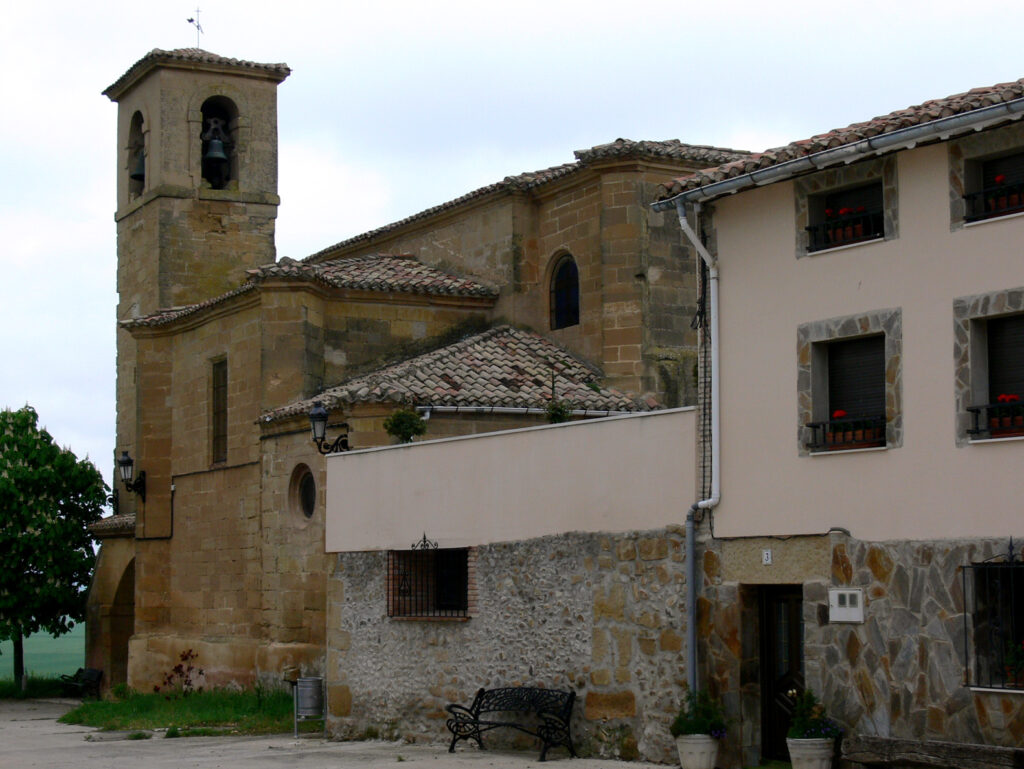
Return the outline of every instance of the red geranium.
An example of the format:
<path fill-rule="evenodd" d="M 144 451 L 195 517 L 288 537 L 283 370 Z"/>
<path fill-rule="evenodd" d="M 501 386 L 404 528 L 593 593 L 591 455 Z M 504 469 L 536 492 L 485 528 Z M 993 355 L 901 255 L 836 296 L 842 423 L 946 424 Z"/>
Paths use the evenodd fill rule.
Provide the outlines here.
<path fill-rule="evenodd" d="M 1001 394 L 997 396 L 997 402 L 1001 403 L 1005 403 L 1020 402 L 1020 396 L 1016 394 Z"/>
<path fill-rule="evenodd" d="M 1006 180 L 1006 176 L 1003 174 L 999 174 L 994 177 L 994 182 L 998 185 L 1004 184 Z"/>
<path fill-rule="evenodd" d="M 848 416 L 848 412 L 842 409 L 836 409 L 832 414 L 832 419 L 835 420 L 841 419 Z"/>

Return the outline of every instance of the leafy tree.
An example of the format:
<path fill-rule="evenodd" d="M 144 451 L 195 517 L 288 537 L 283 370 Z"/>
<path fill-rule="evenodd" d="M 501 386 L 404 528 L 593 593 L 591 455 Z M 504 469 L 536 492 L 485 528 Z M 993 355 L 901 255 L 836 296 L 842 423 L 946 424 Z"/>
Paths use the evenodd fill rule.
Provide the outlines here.
<path fill-rule="evenodd" d="M 100 517 L 108 489 L 96 467 L 88 460 L 79 460 L 70 450 L 58 447 L 46 430 L 39 428 L 36 411 L 27 405 L 16 411 L 0 410 L 0 640 L 13 640 L 15 681 L 18 688 L 24 688 L 24 666 L 23 637 L 44 630 L 56 637 L 71 630 L 75 621 L 84 621 L 86 593 L 95 558 L 86 526 Z"/>

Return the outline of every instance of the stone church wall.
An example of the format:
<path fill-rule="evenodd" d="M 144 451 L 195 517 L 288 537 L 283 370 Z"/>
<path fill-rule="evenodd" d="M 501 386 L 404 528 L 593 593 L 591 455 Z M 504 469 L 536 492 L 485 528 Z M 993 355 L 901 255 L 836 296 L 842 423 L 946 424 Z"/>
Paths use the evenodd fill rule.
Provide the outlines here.
<path fill-rule="evenodd" d="M 338 553 L 328 588 L 328 638 L 327 667 L 331 732 L 337 737 L 358 737 L 378 731 L 385 737 L 439 743 L 447 741 L 444 706 L 450 702 L 469 704 L 478 688 L 521 684 L 575 689 L 578 697 L 573 724 L 575 744 L 582 754 L 674 761 L 668 725 L 678 708 L 685 676 L 684 537 L 673 528 L 613 535 L 576 533 L 475 547 L 476 607 L 468 621 L 390 620 L 386 615 L 385 552 Z M 516 737 L 501 730 L 488 739 L 488 743 L 517 742 Z"/>

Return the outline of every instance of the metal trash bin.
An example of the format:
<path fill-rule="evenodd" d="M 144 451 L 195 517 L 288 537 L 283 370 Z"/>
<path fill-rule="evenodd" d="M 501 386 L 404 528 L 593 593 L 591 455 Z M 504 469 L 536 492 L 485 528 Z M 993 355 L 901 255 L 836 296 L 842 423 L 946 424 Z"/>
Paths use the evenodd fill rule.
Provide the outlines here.
<path fill-rule="evenodd" d="M 300 720 L 322 720 L 324 724 L 324 737 L 326 737 L 325 690 L 323 677 L 300 677 L 293 684 L 293 697 L 294 713 L 293 722 L 295 739 L 298 739 L 298 724 Z"/>

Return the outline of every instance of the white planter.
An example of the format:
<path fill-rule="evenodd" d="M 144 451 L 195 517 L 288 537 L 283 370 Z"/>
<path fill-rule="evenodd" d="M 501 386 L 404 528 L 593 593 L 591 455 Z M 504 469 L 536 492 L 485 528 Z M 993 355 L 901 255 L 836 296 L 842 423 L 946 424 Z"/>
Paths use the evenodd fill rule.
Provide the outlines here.
<path fill-rule="evenodd" d="M 832 759 L 834 752 L 835 742 L 834 738 L 819 738 L 801 739 L 787 738 L 787 744 L 793 769 L 830 769 L 832 765 Z"/>
<path fill-rule="evenodd" d="M 707 735 L 683 735 L 675 738 L 678 753 L 682 769 L 714 769 L 718 752 L 718 739 Z"/>

